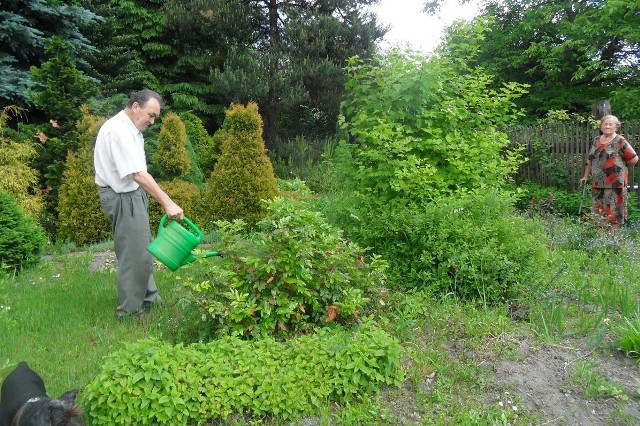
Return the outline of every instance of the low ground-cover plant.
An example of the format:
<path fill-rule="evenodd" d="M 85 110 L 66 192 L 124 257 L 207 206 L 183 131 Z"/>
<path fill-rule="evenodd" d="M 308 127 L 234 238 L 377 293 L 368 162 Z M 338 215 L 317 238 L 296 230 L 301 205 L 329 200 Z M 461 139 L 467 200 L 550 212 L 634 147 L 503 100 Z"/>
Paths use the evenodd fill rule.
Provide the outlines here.
<path fill-rule="evenodd" d="M 359 316 L 367 300 L 366 287 L 384 284 L 385 263 L 375 256 L 368 260 L 363 249 L 343 238 L 341 231 L 327 223 L 321 214 L 308 209 L 304 201 L 287 198 L 277 198 L 267 204 L 267 217 L 257 223 L 257 232 L 249 232 L 242 221 L 218 223 L 222 242 L 219 248 L 225 253 L 224 258 L 217 262 L 204 261 L 190 268 L 188 273 L 180 274 L 178 278 L 191 292 L 206 325 L 205 334 L 255 336 L 291 331 L 301 331 L 334 321 L 343 323 L 352 321 Z"/>
<path fill-rule="evenodd" d="M 248 341 L 229 336 L 206 344 L 173 345 L 153 339 L 148 339 L 133 343 L 109 355 L 96 377 L 87 387 L 83 395 L 84 404 L 94 425 L 132 424 L 170 424 L 174 425 L 203 424 L 213 419 L 226 419 L 233 413 L 249 413 L 256 416 L 273 415 L 287 420 L 313 411 L 331 401 L 342 402 L 355 400 L 364 395 L 373 393 L 384 385 L 399 385 L 403 378 L 401 363 L 402 348 L 398 342 L 388 334 L 370 324 L 365 324 L 353 330 L 324 329 L 315 334 L 301 337 L 282 343 L 270 338 Z"/>

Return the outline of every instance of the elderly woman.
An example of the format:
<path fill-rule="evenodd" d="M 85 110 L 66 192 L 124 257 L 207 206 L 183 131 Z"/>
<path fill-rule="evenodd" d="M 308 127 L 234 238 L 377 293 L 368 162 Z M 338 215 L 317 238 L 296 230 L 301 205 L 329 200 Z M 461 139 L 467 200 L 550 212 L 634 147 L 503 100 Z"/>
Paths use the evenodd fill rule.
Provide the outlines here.
<path fill-rule="evenodd" d="M 592 209 L 594 213 L 600 214 L 603 218 L 602 227 L 609 223 L 611 235 L 615 234 L 616 226 L 623 225 L 627 218 L 627 196 L 628 168 L 634 166 L 638 161 L 638 156 L 626 139 L 617 133 L 620 126 L 620 120 L 615 115 L 607 115 L 602 118 L 600 127 L 602 135 L 596 138 L 588 154 L 585 171 L 580 181 L 582 185 L 586 184 L 588 177 L 592 174 Z"/>

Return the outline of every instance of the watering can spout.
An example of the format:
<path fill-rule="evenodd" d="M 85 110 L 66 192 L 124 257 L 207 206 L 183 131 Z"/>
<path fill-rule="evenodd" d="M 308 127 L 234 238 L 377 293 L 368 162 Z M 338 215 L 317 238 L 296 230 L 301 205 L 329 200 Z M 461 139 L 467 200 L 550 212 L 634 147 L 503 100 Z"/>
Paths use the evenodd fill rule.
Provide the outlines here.
<path fill-rule="evenodd" d="M 180 267 L 192 262 L 196 260 L 196 256 L 192 252 L 198 245 L 202 241 L 203 235 L 199 228 L 190 220 L 184 216 L 184 222 L 189 228 L 189 230 L 176 221 L 172 220 L 165 226 L 168 217 L 165 213 L 161 219 L 156 238 L 150 243 L 147 249 L 152 255 L 172 271 L 176 270 Z M 210 252 L 203 257 L 221 256 L 219 252 Z"/>

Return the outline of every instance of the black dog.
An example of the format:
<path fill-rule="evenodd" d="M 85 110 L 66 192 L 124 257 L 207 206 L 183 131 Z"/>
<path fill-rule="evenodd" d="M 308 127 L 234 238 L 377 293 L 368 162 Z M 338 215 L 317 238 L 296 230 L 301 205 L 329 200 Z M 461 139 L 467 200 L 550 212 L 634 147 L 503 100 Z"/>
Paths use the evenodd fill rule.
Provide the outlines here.
<path fill-rule="evenodd" d="M 23 361 L 6 377 L 2 385 L 0 396 L 0 426 L 81 426 L 85 424 L 81 417 L 81 411 L 75 404 L 77 390 L 66 392 L 58 399 L 52 399 L 47 396 L 42 378 Z"/>

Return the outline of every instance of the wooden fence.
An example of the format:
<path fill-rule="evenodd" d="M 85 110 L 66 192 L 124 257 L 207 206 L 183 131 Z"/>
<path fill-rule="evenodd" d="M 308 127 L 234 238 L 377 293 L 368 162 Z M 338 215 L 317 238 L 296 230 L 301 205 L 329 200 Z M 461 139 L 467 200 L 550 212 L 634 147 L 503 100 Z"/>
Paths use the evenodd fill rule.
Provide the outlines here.
<path fill-rule="evenodd" d="M 522 165 L 516 177 L 517 181 L 531 181 L 547 186 L 556 186 L 571 190 L 575 190 L 579 187 L 584 171 L 586 156 L 595 137 L 599 135 L 598 129 L 586 123 L 574 122 L 540 126 L 524 126 L 511 128 L 506 131 L 512 143 L 517 146 L 523 146 L 529 161 Z M 640 120 L 623 122 L 618 133 L 623 135 L 632 145 L 636 152 L 640 154 Z M 636 191 L 640 183 L 640 172 L 637 166 L 629 170 L 629 191 L 635 191 L 635 196 L 640 207 L 640 191 Z"/>

